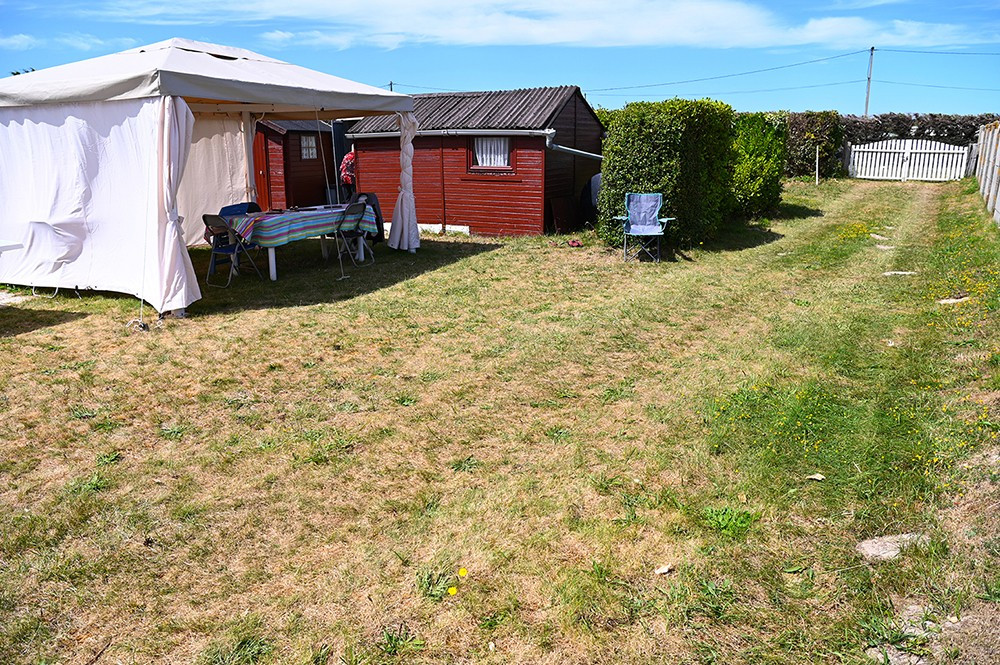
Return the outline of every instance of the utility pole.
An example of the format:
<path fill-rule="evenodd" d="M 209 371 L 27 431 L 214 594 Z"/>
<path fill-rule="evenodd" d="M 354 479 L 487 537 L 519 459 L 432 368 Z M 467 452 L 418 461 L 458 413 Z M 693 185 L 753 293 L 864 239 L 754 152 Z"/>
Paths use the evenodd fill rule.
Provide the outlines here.
<path fill-rule="evenodd" d="M 870 48 L 870 54 L 867 78 L 866 97 L 865 102 L 864 117 L 868 117 L 871 82 L 874 54 L 875 48 L 874 46 Z"/>
<path fill-rule="evenodd" d="M 393 91 L 393 81 L 390 80 L 389 83 L 389 90 L 392 91 Z M 869 76 L 870 78 L 870 74 L 869 72 Z M 866 109 L 866 113 L 867 115 L 867 111 Z M 867 107 L 866 108 L 867 110 Z"/>

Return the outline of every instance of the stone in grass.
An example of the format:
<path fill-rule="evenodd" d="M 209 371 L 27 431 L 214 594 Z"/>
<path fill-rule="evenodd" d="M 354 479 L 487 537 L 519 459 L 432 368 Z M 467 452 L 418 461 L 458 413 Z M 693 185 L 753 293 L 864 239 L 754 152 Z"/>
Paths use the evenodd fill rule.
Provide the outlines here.
<path fill-rule="evenodd" d="M 19 295 L 5 291 L 0 291 L 0 306 L 5 305 L 13 305 L 28 300 L 31 296 Z"/>
<path fill-rule="evenodd" d="M 966 295 L 962 296 L 940 299 L 936 301 L 939 304 L 945 305 L 956 304 L 964 302 L 970 298 Z"/>
<path fill-rule="evenodd" d="M 865 654 L 875 662 L 881 665 L 925 665 L 930 662 L 922 656 L 903 652 L 890 645 L 886 645 L 883 647 L 872 647 L 866 650 Z"/>
<path fill-rule="evenodd" d="M 925 543 L 928 539 L 926 535 L 914 533 L 908 533 L 871 538 L 857 544 L 856 549 L 866 562 L 874 562 L 891 560 L 897 558 L 905 547 Z"/>
<path fill-rule="evenodd" d="M 887 271 L 882 273 L 884 277 L 885 276 L 909 276 L 918 274 L 914 271 Z"/>
<path fill-rule="evenodd" d="M 885 251 L 894 250 L 896 247 L 892 245 L 878 244 L 876 246 L 877 249 Z"/>
<path fill-rule="evenodd" d="M 870 236 L 874 239 L 882 241 L 889 240 L 889 238 L 879 234 L 875 233 L 871 233 Z"/>

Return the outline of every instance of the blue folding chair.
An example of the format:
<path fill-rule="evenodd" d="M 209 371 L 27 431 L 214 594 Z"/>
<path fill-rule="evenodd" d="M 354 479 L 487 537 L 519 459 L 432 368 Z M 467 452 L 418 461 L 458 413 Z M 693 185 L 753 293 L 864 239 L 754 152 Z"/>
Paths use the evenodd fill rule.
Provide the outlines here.
<path fill-rule="evenodd" d="M 211 250 L 208 272 L 206 276 L 206 285 L 223 288 L 229 287 L 234 274 L 239 274 L 240 258 L 241 254 L 245 257 L 262 280 L 263 276 L 248 250 L 259 248 L 255 243 L 245 241 L 233 229 L 227 218 L 220 215 L 204 214 L 203 221 L 207 230 L 206 236 L 210 238 Z M 230 269 L 226 284 L 214 284 L 209 281 L 209 277 L 214 274 L 218 264 L 229 262 Z"/>
<path fill-rule="evenodd" d="M 662 203 L 662 195 L 658 193 L 627 193 L 625 204 L 628 214 L 624 216 L 615 216 L 616 220 L 622 221 L 624 234 L 623 257 L 625 261 L 632 259 L 640 260 L 644 254 L 656 262 L 660 262 L 661 252 L 661 241 L 669 222 L 675 219 L 670 217 L 659 218 L 659 213 Z"/>

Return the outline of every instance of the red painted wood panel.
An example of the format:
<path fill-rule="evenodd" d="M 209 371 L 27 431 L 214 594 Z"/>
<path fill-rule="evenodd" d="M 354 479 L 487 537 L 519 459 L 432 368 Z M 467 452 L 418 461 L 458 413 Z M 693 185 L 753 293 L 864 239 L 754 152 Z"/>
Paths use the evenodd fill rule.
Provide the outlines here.
<path fill-rule="evenodd" d="M 545 169 L 544 138 L 511 138 L 516 168 L 514 173 L 492 174 L 470 173 L 468 168 L 470 143 L 466 137 L 418 137 L 414 143 L 414 189 L 418 221 L 427 224 L 440 224 L 443 220 L 449 225 L 468 226 L 471 233 L 489 235 L 515 235 L 538 234 L 543 232 L 544 213 L 543 184 Z M 399 150 L 397 139 L 355 139 L 358 165 L 358 190 L 375 192 L 381 201 L 393 203 L 382 207 L 386 215 L 395 202 L 399 179 Z"/>

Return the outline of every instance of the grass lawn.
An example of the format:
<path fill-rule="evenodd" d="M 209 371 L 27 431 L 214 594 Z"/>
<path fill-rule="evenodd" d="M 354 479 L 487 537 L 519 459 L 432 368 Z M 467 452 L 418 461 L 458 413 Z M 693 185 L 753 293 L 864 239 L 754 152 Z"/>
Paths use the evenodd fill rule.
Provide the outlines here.
<path fill-rule="evenodd" d="M 0 663 L 358 664 L 363 663 L 863 663 L 865 647 L 888 644 L 919 654 L 928 646 L 895 628 L 894 616 L 907 601 L 923 604 L 933 618 L 998 608 L 1000 600 L 1000 472 L 983 471 L 1000 429 L 1000 240 L 970 182 L 933 184 L 835 180 L 819 186 L 790 181 L 779 218 L 685 253 L 678 262 L 627 264 L 587 234 L 581 249 L 551 238 L 506 241 L 427 237 L 416 256 L 377 248 L 378 263 L 341 282 L 312 241 L 281 248 L 277 284 L 242 276 L 227 290 L 207 289 L 186 320 L 169 320 L 147 333 L 128 333 L 122 325 L 138 313 L 136 300 L 102 294 L 29 300 L 0 311 Z M 854 550 L 860 538 L 920 531 L 929 538 L 894 561 L 867 566 Z M 203 278 L 208 253 L 196 250 L 195 268 Z M 961 645 L 946 656 L 963 663 Z"/>

